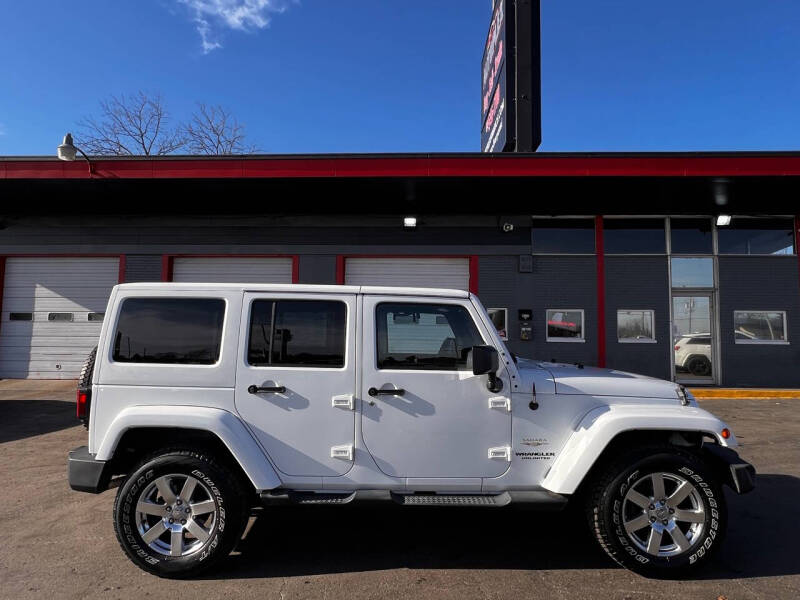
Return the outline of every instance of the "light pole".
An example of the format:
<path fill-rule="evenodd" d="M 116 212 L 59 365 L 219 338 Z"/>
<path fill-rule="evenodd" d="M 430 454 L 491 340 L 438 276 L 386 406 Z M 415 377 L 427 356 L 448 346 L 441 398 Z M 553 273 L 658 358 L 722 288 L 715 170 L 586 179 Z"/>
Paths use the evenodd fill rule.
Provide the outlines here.
<path fill-rule="evenodd" d="M 88 164 L 90 176 L 94 174 L 94 165 L 84 151 L 74 145 L 71 133 L 68 133 L 64 136 L 62 144 L 57 147 L 57 155 L 60 160 L 69 161 L 75 161 L 78 152 L 81 154 Z"/>

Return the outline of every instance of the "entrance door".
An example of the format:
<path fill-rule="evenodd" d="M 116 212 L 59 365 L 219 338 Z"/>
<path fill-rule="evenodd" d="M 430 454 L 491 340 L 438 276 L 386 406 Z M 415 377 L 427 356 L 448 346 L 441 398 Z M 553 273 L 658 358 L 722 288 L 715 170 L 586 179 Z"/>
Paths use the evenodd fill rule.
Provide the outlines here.
<path fill-rule="evenodd" d="M 684 383 L 714 383 L 716 375 L 715 370 L 715 343 L 714 326 L 715 322 L 713 296 L 707 293 L 674 295 L 672 299 L 673 325 L 673 343 L 675 380 Z"/>
<path fill-rule="evenodd" d="M 365 444 L 378 466 L 386 474 L 395 477 L 420 478 L 486 478 L 499 476 L 508 469 L 510 458 L 511 419 L 510 384 L 505 370 L 501 368 L 497 375 L 504 380 L 503 390 L 496 394 L 487 389 L 487 377 L 473 375 L 469 359 L 471 347 L 485 343 L 476 311 L 468 300 L 454 300 L 431 297 L 429 301 L 411 301 L 402 297 L 364 296 L 362 404 L 362 431 Z"/>
<path fill-rule="evenodd" d="M 268 293 L 245 293 L 235 393 L 235 406 L 280 471 L 291 476 L 340 476 L 352 467 L 355 423 L 354 400 L 356 377 L 356 295 Z"/>

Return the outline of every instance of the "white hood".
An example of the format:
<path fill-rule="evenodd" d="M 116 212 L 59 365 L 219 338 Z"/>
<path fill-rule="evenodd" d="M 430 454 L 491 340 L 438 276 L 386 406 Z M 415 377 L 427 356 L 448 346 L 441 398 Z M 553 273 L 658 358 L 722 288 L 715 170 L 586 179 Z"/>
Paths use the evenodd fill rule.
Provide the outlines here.
<path fill-rule="evenodd" d="M 519 360 L 520 371 L 532 368 L 542 369 L 550 374 L 555 385 L 555 394 L 654 398 L 678 400 L 676 383 L 617 370 L 585 367 L 569 364 Z M 526 377 L 522 376 L 524 382 Z"/>

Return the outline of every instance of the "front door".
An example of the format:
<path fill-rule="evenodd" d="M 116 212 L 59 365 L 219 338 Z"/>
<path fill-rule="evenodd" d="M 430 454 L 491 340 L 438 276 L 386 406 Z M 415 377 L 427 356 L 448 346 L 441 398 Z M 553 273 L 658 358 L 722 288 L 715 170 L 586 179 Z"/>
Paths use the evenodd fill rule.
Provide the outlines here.
<path fill-rule="evenodd" d="M 510 386 L 505 369 L 501 368 L 497 375 L 504 381 L 504 389 L 496 394 L 487 389 L 487 376 L 473 376 L 469 358 L 472 346 L 485 344 L 489 337 L 469 300 L 450 300 L 410 301 L 401 297 L 364 296 L 362 403 L 362 430 L 365 444 L 381 471 L 393 477 L 422 478 L 485 478 L 500 476 L 509 466 L 510 454 L 506 454 L 511 438 Z"/>
<path fill-rule="evenodd" d="M 354 295 L 312 294 L 246 293 L 244 299 L 235 395 L 236 407 L 281 473 L 293 476 L 337 476 L 346 473 L 352 466 L 355 422 L 354 403 L 356 368 L 356 301 Z"/>
<path fill-rule="evenodd" d="M 715 370 L 715 337 L 714 333 L 715 321 L 713 306 L 713 296 L 708 293 L 696 293 L 693 294 L 674 295 L 672 299 L 673 305 L 673 343 L 675 378 L 677 382 L 707 384 L 714 383 L 716 375 Z"/>

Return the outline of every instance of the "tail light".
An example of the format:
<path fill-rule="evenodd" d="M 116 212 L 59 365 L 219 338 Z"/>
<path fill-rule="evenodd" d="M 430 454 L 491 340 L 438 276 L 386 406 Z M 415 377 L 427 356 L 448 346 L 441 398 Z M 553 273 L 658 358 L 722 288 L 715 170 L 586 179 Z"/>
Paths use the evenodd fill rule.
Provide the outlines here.
<path fill-rule="evenodd" d="M 679 345 L 675 345 L 674 348 L 675 351 L 679 351 L 680 350 L 680 346 Z"/>
<path fill-rule="evenodd" d="M 91 394 L 91 390 L 84 390 L 78 389 L 76 397 L 76 415 L 78 419 L 82 421 L 84 425 L 88 425 L 90 409 Z"/>

